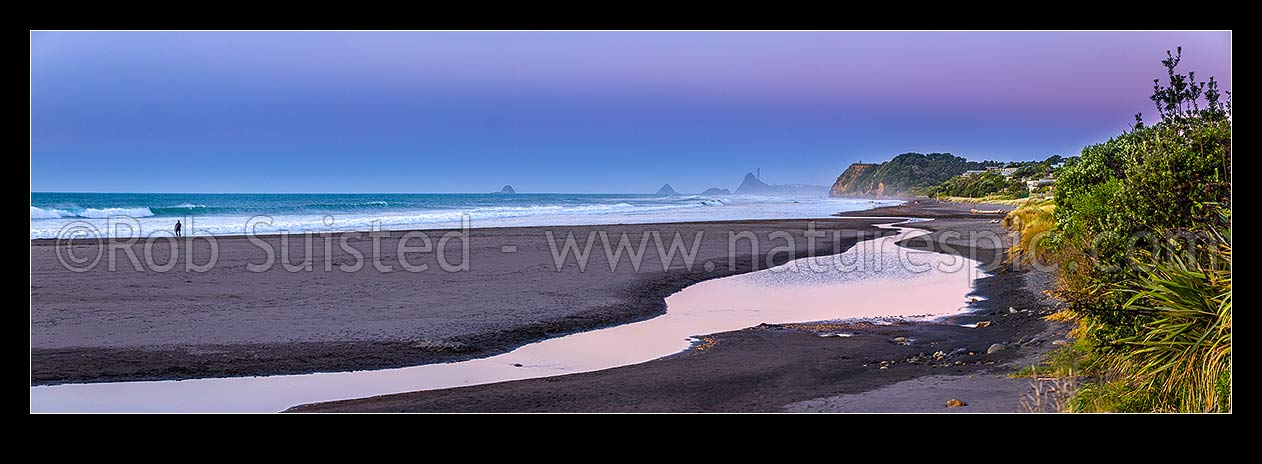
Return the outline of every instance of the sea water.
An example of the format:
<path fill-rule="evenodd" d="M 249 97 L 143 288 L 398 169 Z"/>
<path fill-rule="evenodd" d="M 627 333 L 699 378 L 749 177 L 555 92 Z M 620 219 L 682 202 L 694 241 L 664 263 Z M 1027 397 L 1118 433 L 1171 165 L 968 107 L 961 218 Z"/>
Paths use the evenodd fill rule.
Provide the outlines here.
<path fill-rule="evenodd" d="M 813 197 L 777 197 L 734 195 L 687 195 L 659 196 L 639 194 L 259 194 L 149 193 L 55 193 L 39 192 L 31 194 L 30 217 L 30 239 L 55 238 L 91 230 L 94 236 L 147 236 L 154 233 L 169 233 L 177 220 L 182 222 L 185 235 L 240 235 L 254 233 L 391 230 L 457 228 L 465 221 L 469 227 L 536 226 L 650 223 L 723 220 L 811 218 L 902 203 L 896 200 Z"/>

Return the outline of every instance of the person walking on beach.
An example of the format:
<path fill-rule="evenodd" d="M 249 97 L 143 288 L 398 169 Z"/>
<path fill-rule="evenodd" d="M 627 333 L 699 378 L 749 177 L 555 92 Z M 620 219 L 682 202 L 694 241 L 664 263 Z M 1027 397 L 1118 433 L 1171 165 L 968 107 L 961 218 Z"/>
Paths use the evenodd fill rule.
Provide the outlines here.
<path fill-rule="evenodd" d="M 178 219 L 174 227 L 174 232 L 176 237 L 182 236 L 181 235 L 181 224 L 179 220 Z"/>

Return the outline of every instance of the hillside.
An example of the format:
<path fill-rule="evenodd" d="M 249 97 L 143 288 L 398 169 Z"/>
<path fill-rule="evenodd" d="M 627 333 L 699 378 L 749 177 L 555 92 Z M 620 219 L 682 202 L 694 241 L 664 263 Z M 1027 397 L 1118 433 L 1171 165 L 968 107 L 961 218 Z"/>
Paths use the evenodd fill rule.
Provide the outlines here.
<path fill-rule="evenodd" d="M 986 197 L 990 195 L 1002 195 L 1014 198 L 1023 198 L 1029 196 L 1029 191 L 1024 181 L 1017 176 L 1005 177 L 994 171 L 988 171 L 983 173 L 964 175 L 953 177 L 938 185 L 923 190 L 922 193 L 932 197 L 964 197 L 975 198 Z"/>
<path fill-rule="evenodd" d="M 909 195 L 939 184 L 968 170 L 982 170 L 988 165 L 999 165 L 993 162 L 975 162 L 947 153 L 922 154 L 918 153 L 903 153 L 889 161 L 878 164 L 853 164 L 840 175 L 830 190 L 830 196 L 890 196 Z"/>

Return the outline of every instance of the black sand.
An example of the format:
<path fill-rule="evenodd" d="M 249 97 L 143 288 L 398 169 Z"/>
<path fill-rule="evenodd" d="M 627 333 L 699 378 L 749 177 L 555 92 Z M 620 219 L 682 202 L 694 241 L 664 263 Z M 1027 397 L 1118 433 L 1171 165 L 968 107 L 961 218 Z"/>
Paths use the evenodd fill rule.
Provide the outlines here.
<path fill-rule="evenodd" d="M 1002 263 L 1004 244 L 948 240 L 949 251 L 979 257 L 993 275 L 979 279 L 975 293 L 988 299 L 977 303 L 975 312 L 932 323 L 902 322 L 886 326 L 866 322 L 821 326 L 794 324 L 758 327 L 712 335 L 705 348 L 636 365 L 588 373 L 304 405 L 290 410 L 296 412 L 733 412 L 768 411 L 865 412 L 1022 412 L 1020 399 L 1030 387 L 1027 379 L 1008 379 L 1006 375 L 1051 348 L 1054 340 L 1062 338 L 1067 327 L 1041 319 L 1054 311 L 1055 301 L 1040 293 L 1050 285 L 1049 274 Z M 968 213 L 975 206 L 923 201 L 919 204 L 853 213 L 862 216 L 916 216 L 940 219 L 916 225 L 941 234 L 1004 233 L 992 219 L 998 216 Z M 819 337 L 820 333 L 844 330 L 856 334 L 851 338 Z M 960 408 L 946 408 L 948 399 L 961 399 L 970 405 Z M 991 321 L 987 328 L 965 328 L 959 324 Z M 1005 349 L 988 355 L 989 346 L 1004 343 Z M 913 340 L 909 346 L 893 342 L 898 336 Z M 934 357 L 938 351 L 953 355 Z"/>
<path fill-rule="evenodd" d="M 796 237 L 794 252 L 772 254 L 774 265 L 806 254 L 834 254 L 880 231 L 871 224 L 889 221 L 832 218 L 816 220 L 758 221 L 568 227 L 474 229 L 469 239 L 470 263 L 468 272 L 443 272 L 433 253 L 409 255 L 409 263 L 430 266 L 425 272 L 380 272 L 370 265 L 350 274 L 335 266 L 351 262 L 352 256 L 340 249 L 335 234 L 331 257 L 324 256 L 323 238 L 314 237 L 312 271 L 288 272 L 278 266 L 261 274 L 246 270 L 247 263 L 263 263 L 266 252 L 243 237 L 220 238 L 218 266 L 204 273 L 186 271 L 182 252 L 172 272 L 134 271 L 119 250 L 120 270 L 109 272 L 103 263 L 89 272 L 73 273 L 61 266 L 52 240 L 31 240 L 31 384 L 265 375 L 387 368 L 488 356 L 543 338 L 650 318 L 665 311 L 664 297 L 700 280 L 751 271 L 755 264 L 747 241 L 740 242 L 733 269 L 728 260 L 729 233 L 753 232 L 760 240 L 757 268 L 766 268 L 766 253 L 783 242 L 769 240 L 768 234 L 784 230 Z M 652 241 L 638 273 L 624 255 L 616 271 L 611 271 L 600 243 L 595 244 L 587 269 L 581 273 L 573 258 L 558 272 L 545 236 L 549 230 L 558 238 L 573 232 L 582 245 L 590 231 L 605 232 L 615 240 L 624 231 L 637 247 L 641 232 L 658 231 L 667 247 L 676 231 L 689 247 L 696 232 L 704 232 L 693 270 L 685 269 L 681 256 L 675 256 L 669 270 L 664 270 Z M 395 245 L 402 231 L 381 242 L 382 262 L 401 269 Z M 831 232 L 810 249 L 802 233 L 812 221 L 820 231 L 843 230 L 835 244 Z M 209 249 L 205 240 L 193 240 L 196 264 L 207 260 Z M 301 236 L 291 237 L 292 263 L 304 256 Z M 449 262 L 460 263 L 459 240 L 447 243 Z M 349 242 L 370 257 L 371 241 L 366 238 Z M 169 252 L 161 240 L 153 261 L 164 263 Z M 445 231 L 425 231 L 435 244 Z M 140 244 L 131 247 L 143 259 Z M 505 252 L 505 246 L 516 246 L 516 252 Z M 85 244 L 82 253 L 96 252 Z M 717 266 L 707 272 L 707 261 Z"/>

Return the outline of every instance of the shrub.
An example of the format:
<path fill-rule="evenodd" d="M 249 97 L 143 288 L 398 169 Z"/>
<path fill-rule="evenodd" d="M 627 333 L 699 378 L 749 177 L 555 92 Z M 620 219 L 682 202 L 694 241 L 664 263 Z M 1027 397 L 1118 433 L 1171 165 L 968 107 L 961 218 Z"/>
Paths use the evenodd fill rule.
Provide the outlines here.
<path fill-rule="evenodd" d="M 1106 387 L 1084 391 L 1084 400 L 1075 404 L 1079 410 L 1218 412 L 1231 411 L 1231 253 L 1230 232 L 1209 232 L 1207 243 L 1197 247 L 1198 252 L 1191 261 L 1174 248 L 1166 248 L 1164 254 L 1141 252 L 1138 276 L 1114 284 L 1109 292 L 1126 297 L 1121 310 L 1136 314 L 1141 323 L 1135 334 L 1118 340 L 1106 349 L 1096 363 Z"/>
<path fill-rule="evenodd" d="M 1156 84 L 1153 98 L 1163 119 L 1153 126 L 1144 126 L 1141 119 L 1133 129 L 1104 143 L 1085 147 L 1079 159 L 1063 169 L 1057 181 L 1055 219 L 1050 246 L 1063 260 L 1058 290 L 1072 310 L 1092 315 L 1099 323 L 1088 333 L 1105 347 L 1142 330 L 1132 312 L 1120 311 L 1125 299 L 1106 292 L 1110 284 L 1132 278 L 1136 268 L 1132 258 L 1136 250 L 1155 251 L 1145 238 L 1162 231 L 1198 229 L 1209 223 L 1209 216 L 1218 204 L 1230 211 L 1231 128 L 1229 106 L 1218 101 L 1216 82 L 1198 83 L 1192 73 L 1185 75 L 1174 72 L 1180 57 L 1171 55 L 1163 62 L 1169 73 L 1169 88 Z"/>
<path fill-rule="evenodd" d="M 1002 196 L 1009 199 L 1024 198 L 1028 196 L 1028 190 L 1024 183 L 1014 178 L 1010 179 L 997 173 L 988 171 L 983 173 L 964 176 L 955 176 L 925 191 L 929 196 L 940 197 L 965 197 L 974 198 L 990 196 Z"/>
<path fill-rule="evenodd" d="M 1016 250 L 1024 255 L 1053 255 L 1059 264 L 1057 295 L 1067 303 L 1069 315 L 1078 323 L 1072 334 L 1079 337 L 1072 350 L 1060 350 L 1058 356 L 1075 356 L 1074 361 L 1058 360 L 1057 365 L 1083 366 L 1090 381 L 1082 385 L 1067 406 L 1074 411 L 1187 411 L 1210 412 L 1231 411 L 1231 254 L 1230 231 L 1231 191 L 1231 134 L 1230 91 L 1221 103 L 1216 81 L 1197 82 L 1193 73 L 1177 74 L 1181 52 L 1162 61 L 1168 72 L 1166 86 L 1155 80 L 1152 98 L 1162 119 L 1156 124 L 1146 127 L 1138 114 L 1134 128 L 1103 143 L 1084 147 L 1080 158 L 1071 160 L 1058 173 L 1054 207 L 1013 211 L 1010 223 L 1023 234 Z M 1048 242 L 1041 244 L 1032 236 L 1050 229 Z M 1174 240 L 1179 237 L 1195 237 L 1201 240 Z M 1049 214 L 1055 226 L 1045 225 Z"/>

